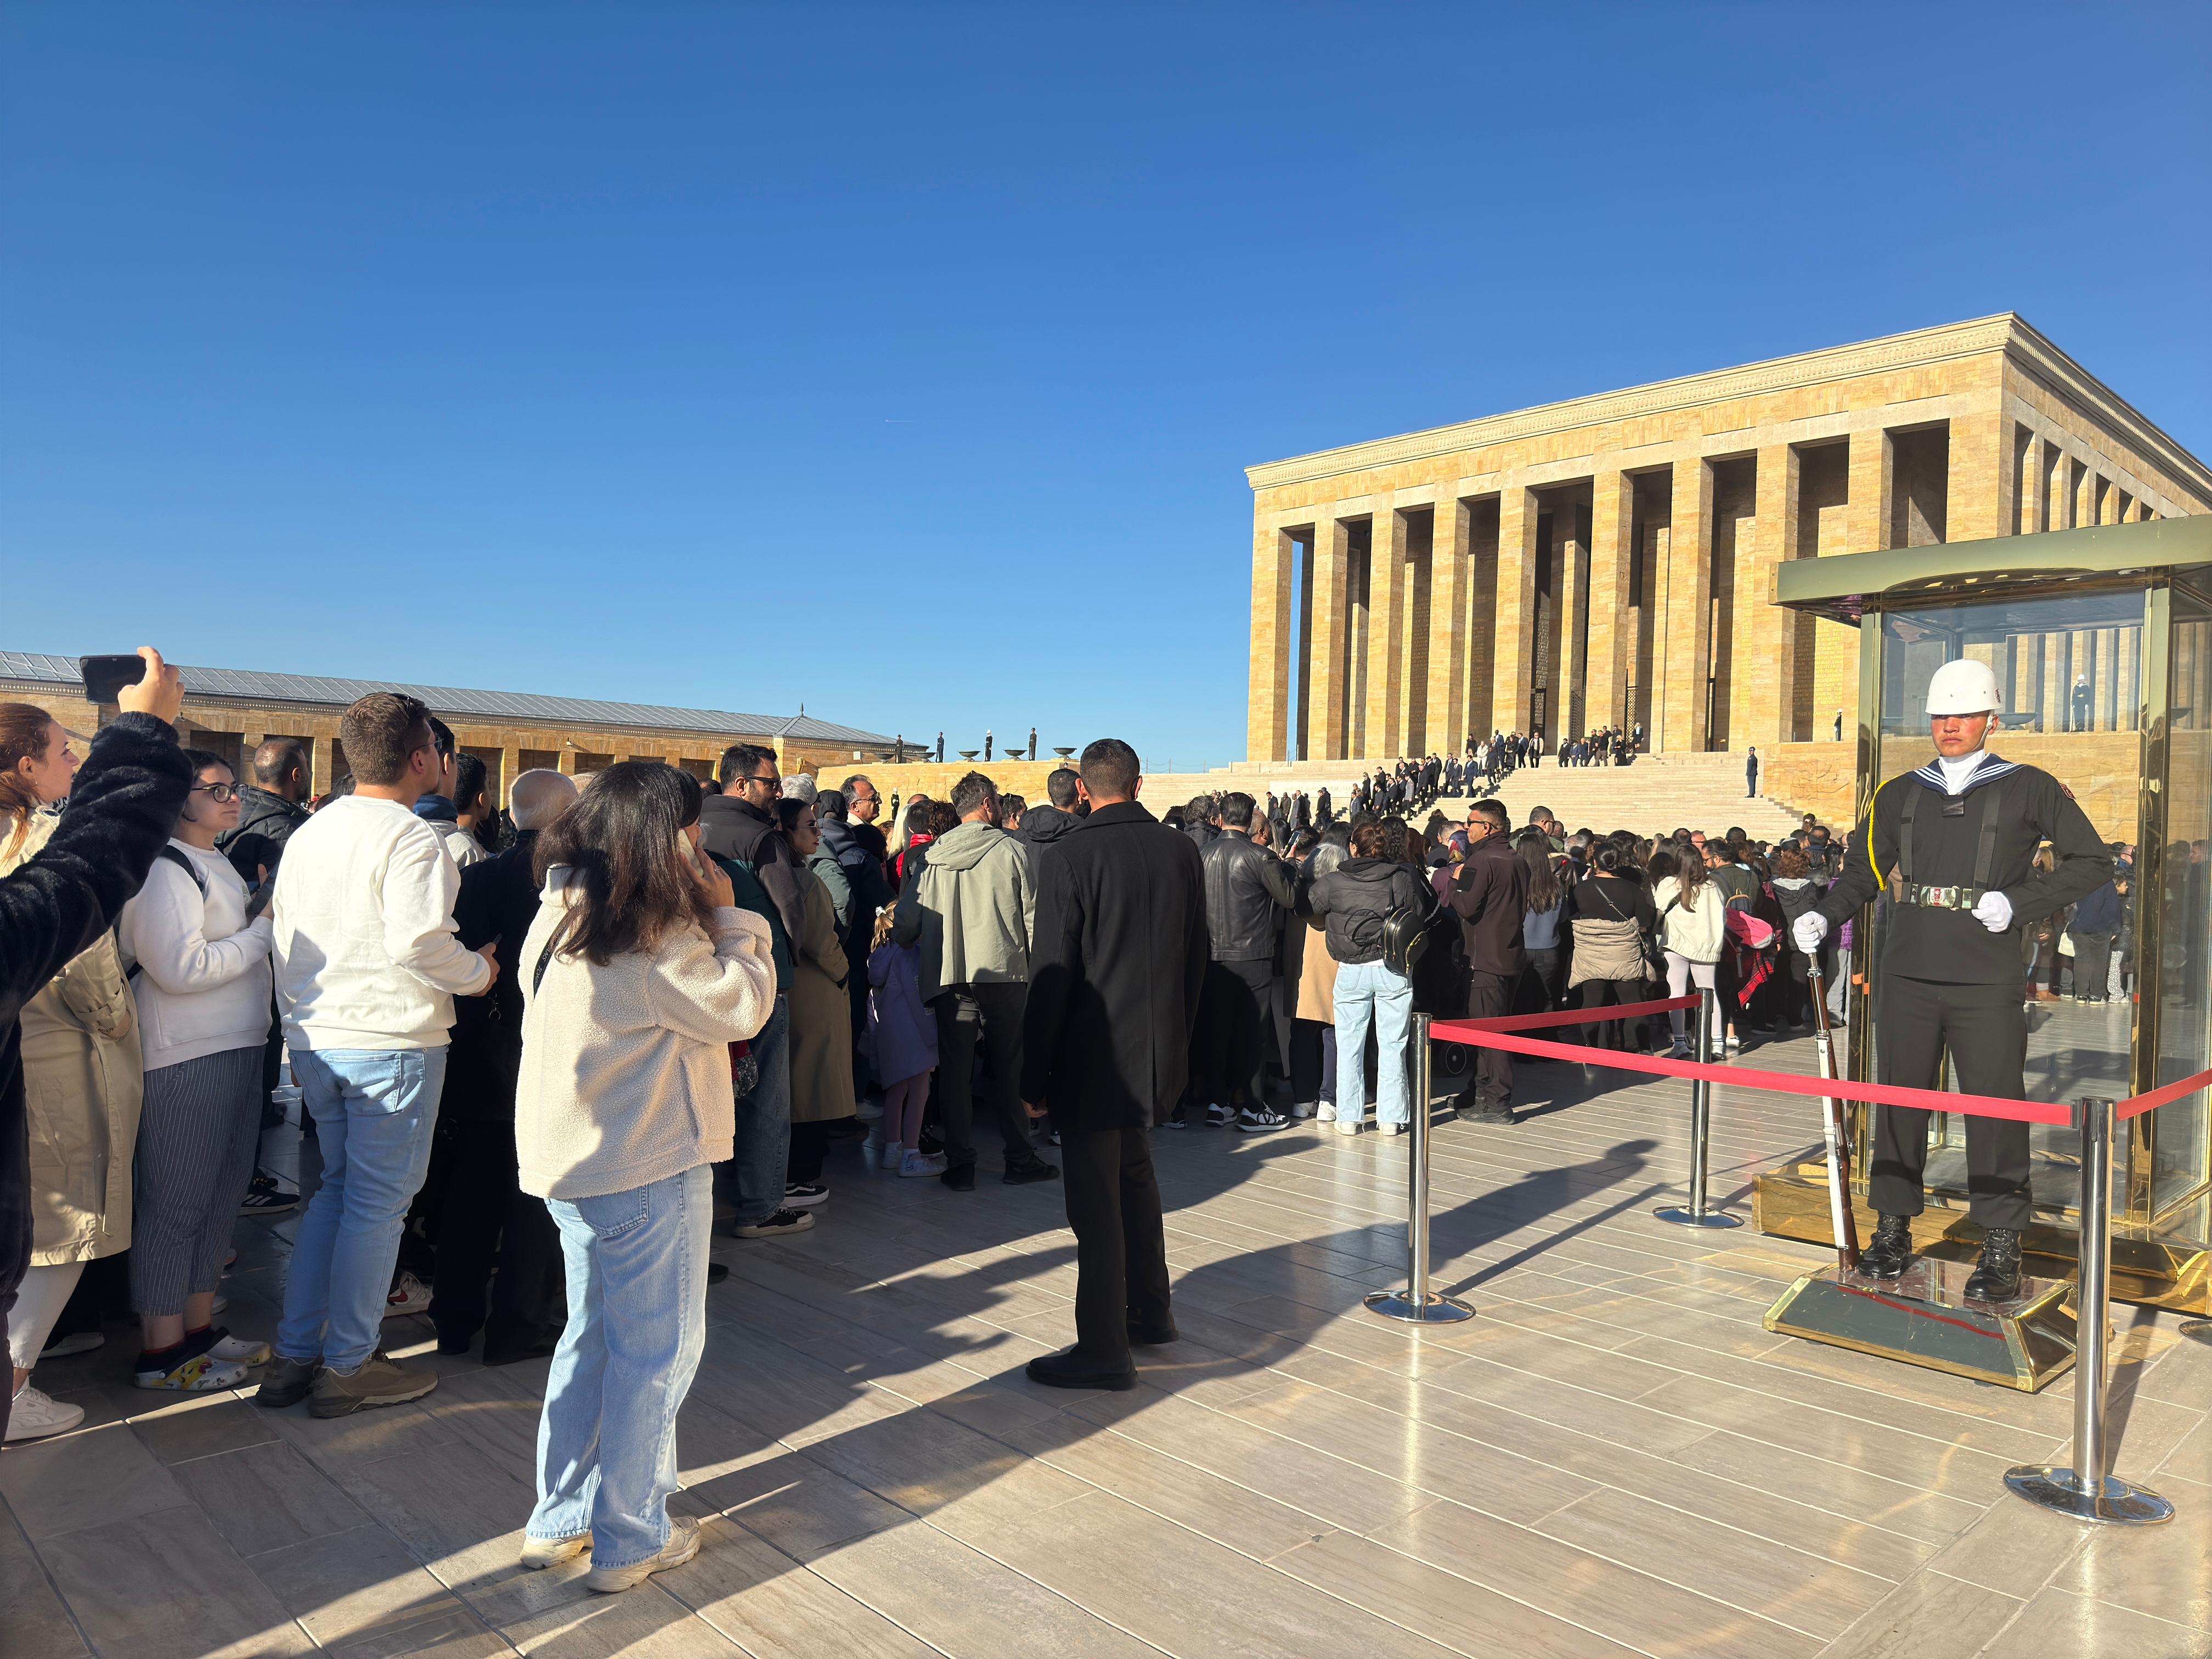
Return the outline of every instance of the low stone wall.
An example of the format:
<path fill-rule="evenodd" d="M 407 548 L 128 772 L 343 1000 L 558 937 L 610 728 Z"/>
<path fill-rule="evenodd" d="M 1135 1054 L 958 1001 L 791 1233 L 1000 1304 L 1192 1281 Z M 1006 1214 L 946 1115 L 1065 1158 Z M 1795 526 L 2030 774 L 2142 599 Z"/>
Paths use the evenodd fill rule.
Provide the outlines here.
<path fill-rule="evenodd" d="M 877 763 L 845 762 L 823 764 L 815 773 L 817 783 L 824 788 L 839 787 L 848 777 L 864 774 L 887 803 L 894 793 L 907 800 L 919 790 L 933 799 L 949 800 L 954 784 L 971 769 L 979 770 L 992 780 L 1002 793 L 1019 793 L 1032 805 L 1044 803 L 1046 778 L 1062 763 L 1056 757 L 1037 761 L 1000 758 L 989 763 L 952 761 L 941 765 L 934 763 Z"/>
<path fill-rule="evenodd" d="M 2140 735 L 2130 731 L 2072 733 L 2006 732 L 1990 745 L 2006 759 L 2048 770 L 2071 791 L 2102 836 L 2109 840 L 2136 841 L 2137 834 L 2141 750 Z M 1801 812 L 1811 811 L 1838 829 L 1850 821 L 1856 807 L 1856 743 L 1783 744 L 1762 752 L 1761 793 Z M 1894 741 L 1886 745 L 1891 772 L 1924 763 L 1935 756 L 1932 744 L 1907 751 Z"/>

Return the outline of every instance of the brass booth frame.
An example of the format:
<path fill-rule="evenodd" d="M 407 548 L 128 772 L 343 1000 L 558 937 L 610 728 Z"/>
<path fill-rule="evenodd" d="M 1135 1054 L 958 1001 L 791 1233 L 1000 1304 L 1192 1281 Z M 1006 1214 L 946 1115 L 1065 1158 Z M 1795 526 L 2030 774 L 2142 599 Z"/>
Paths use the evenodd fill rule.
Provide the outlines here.
<path fill-rule="evenodd" d="M 2212 995 L 2203 965 L 2212 955 L 2212 916 L 2170 915 L 2175 891 L 2203 912 L 2207 879 L 2166 866 L 2177 781 L 2185 787 L 2178 822 L 2202 833 L 2212 810 L 2212 517 L 2195 517 L 1796 561 L 1777 568 L 1776 604 L 1860 628 L 1855 824 L 1883 778 L 1909 768 L 1894 758 L 1917 711 L 1899 691 L 1905 647 L 1887 635 L 1917 611 L 1970 616 L 1975 609 L 2043 600 L 2087 601 L 2116 616 L 2130 593 L 2141 595 L 2140 643 L 2133 659 L 2135 732 L 2137 738 L 2133 915 L 2137 993 L 2130 1011 L 2125 1085 L 2105 1091 L 2132 1096 L 2212 1065 Z M 2191 1313 L 2212 1313 L 2212 1140 L 2205 1096 L 2198 1093 L 2122 1125 L 2112 1223 L 2112 1296 L 2117 1300 Z M 1755 1185 L 1754 1218 L 1761 1231 L 1826 1244 L 1832 1237 L 1825 1166 L 1817 1155 L 1761 1174 Z M 2072 1179 L 2039 1194 L 2025 1245 L 2044 1277 L 2065 1276 L 2078 1256 L 2081 1218 Z M 1939 1260 L 1966 1261 L 1979 1246 L 1963 1191 L 1941 1188 L 1932 1152 L 1928 1208 L 1914 1224 L 1915 1248 Z M 1863 982 L 1848 990 L 1848 1076 L 1863 1081 L 1874 1076 L 1875 1036 Z M 1854 1204 L 1864 1234 L 1874 1224 L 1866 1197 L 1872 1118 L 1864 1105 L 1850 1108 Z M 1876 908 L 1869 905 L 1856 920 L 1853 967 L 1862 979 L 1875 960 Z M 2075 692 L 2062 675 L 2058 720 L 2067 735 L 2083 735 L 2069 714 Z M 1942 1147 L 1964 1120 L 1937 1114 L 1930 1132 Z M 2191 690 L 2176 726 L 2176 664 L 2185 669 Z M 2008 715 L 2045 732 L 2043 711 Z M 1885 714 L 1897 719 L 1884 762 Z M 2064 1155 L 2044 1151 L 2039 1164 L 2065 1165 Z M 2177 732 L 2196 740 L 2176 752 Z M 2177 650 L 2176 629 L 2191 630 Z"/>

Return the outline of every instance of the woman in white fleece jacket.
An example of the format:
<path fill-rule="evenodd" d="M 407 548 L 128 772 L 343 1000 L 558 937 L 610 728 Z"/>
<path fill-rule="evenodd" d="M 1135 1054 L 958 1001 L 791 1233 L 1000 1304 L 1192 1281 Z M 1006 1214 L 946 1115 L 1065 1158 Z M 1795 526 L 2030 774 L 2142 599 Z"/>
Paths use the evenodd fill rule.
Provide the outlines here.
<path fill-rule="evenodd" d="M 678 1486 L 674 1425 L 703 1350 L 705 1291 L 712 1219 L 711 1164 L 732 1156 L 734 1120 L 730 1045 L 757 1035 L 774 1009 L 775 971 L 767 923 L 736 905 L 729 877 L 696 852 L 702 791 L 690 775 L 658 762 L 626 761 L 597 774 L 578 803 L 544 835 L 536 854 L 545 887 L 538 917 L 513 962 L 526 997 L 515 1134 L 521 1189 L 543 1197 L 562 1238 L 570 1313 L 549 1373 L 539 1435 L 537 1504 L 526 1529 L 523 1565 L 544 1567 L 589 1550 L 592 1589 L 623 1590 L 697 1553 L 696 1522 L 669 1518 L 665 1500 Z"/>
<path fill-rule="evenodd" d="M 238 823 L 240 810 L 232 769 L 216 754 L 187 749 L 196 775 L 171 842 L 119 918 L 118 940 L 131 973 L 145 1076 L 134 1170 L 137 1216 L 131 1258 L 131 1296 L 142 1324 L 142 1352 L 134 1370 L 139 1388 L 202 1392 L 237 1387 L 270 1354 L 266 1344 L 234 1339 L 212 1322 L 212 1304 L 240 1206 L 252 1176 L 261 1121 L 261 1080 L 271 992 L 271 926 L 214 841 Z"/>

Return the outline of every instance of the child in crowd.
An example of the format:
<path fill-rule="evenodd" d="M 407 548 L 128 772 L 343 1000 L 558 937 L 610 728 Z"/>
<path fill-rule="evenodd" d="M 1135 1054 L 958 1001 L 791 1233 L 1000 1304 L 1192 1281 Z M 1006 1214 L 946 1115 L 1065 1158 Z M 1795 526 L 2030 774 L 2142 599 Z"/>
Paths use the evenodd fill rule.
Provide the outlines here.
<path fill-rule="evenodd" d="M 883 1149 L 881 1167 L 910 1178 L 941 1173 L 946 1164 L 943 1155 L 925 1155 L 919 1150 L 923 1114 L 938 1058 L 935 1022 L 919 997 L 919 946 L 896 945 L 892 939 L 894 908 L 886 906 L 878 915 L 868 965 L 870 1051 L 875 1075 L 884 1081 Z"/>

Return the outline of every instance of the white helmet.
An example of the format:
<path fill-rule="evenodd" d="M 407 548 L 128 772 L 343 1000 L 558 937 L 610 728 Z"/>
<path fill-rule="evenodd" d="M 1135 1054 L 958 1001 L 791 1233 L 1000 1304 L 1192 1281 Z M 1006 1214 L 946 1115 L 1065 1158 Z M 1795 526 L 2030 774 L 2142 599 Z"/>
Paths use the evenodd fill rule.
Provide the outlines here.
<path fill-rule="evenodd" d="M 1925 713 L 1929 717 L 1997 712 L 2002 708 L 2002 699 L 1995 673 L 1986 663 L 1972 659 L 1960 659 L 1944 664 L 1932 676 L 1927 690 Z"/>

